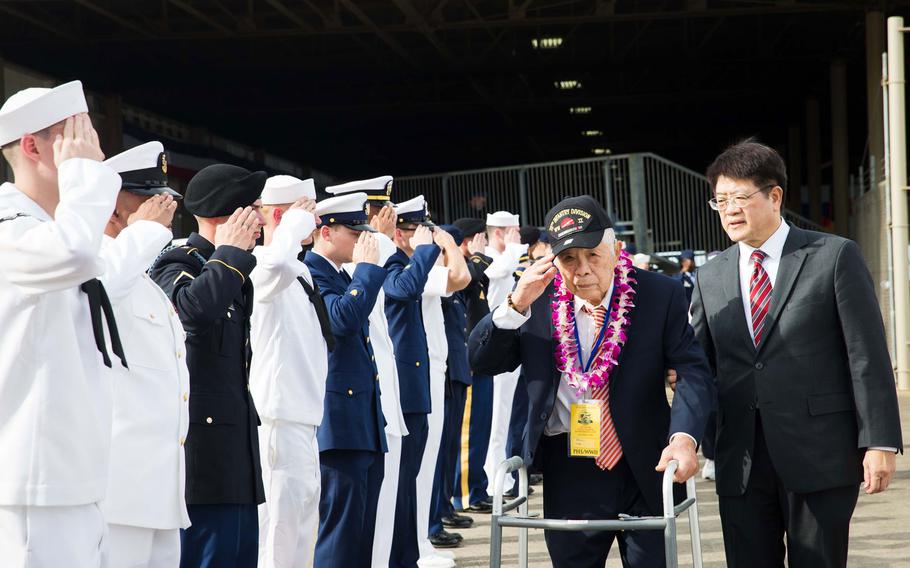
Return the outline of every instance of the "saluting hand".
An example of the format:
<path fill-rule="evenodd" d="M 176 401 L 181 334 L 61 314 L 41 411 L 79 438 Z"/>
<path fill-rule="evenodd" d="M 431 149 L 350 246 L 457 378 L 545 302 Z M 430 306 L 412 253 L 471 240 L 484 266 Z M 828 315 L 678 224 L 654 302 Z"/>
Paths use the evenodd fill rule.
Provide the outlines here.
<path fill-rule="evenodd" d="M 218 226 L 215 233 L 215 248 L 225 245 L 237 247 L 249 251 L 255 246 L 261 224 L 261 219 L 257 211 L 250 207 L 236 209 L 226 222 Z"/>
<path fill-rule="evenodd" d="M 548 254 L 538 260 L 524 271 L 511 295 L 513 304 L 519 312 L 525 313 L 530 305 L 544 292 L 557 273 L 557 268 L 552 264 L 556 255 Z"/>
<path fill-rule="evenodd" d="M 359 263 L 363 262 L 378 265 L 379 261 L 379 250 L 378 241 L 374 235 L 368 231 L 362 231 L 354 247 L 353 255 L 352 259 L 354 263 Z"/>
<path fill-rule="evenodd" d="M 437 227 L 433 232 L 433 239 L 436 245 L 444 250 L 448 247 L 458 247 L 454 239 L 451 234 L 442 229 Z"/>
<path fill-rule="evenodd" d="M 299 209 L 310 213 L 314 215 L 317 225 L 321 222 L 320 218 L 315 214 L 316 208 L 316 201 L 310 198 L 306 197 L 302 197 L 290 206 L 289 210 Z"/>
<path fill-rule="evenodd" d="M 370 220 L 370 225 L 375 229 L 388 237 L 394 241 L 394 237 L 397 220 L 397 216 L 395 212 L 394 207 L 390 205 L 387 205 L 382 207 L 379 213 Z"/>
<path fill-rule="evenodd" d="M 519 229 L 516 227 L 510 227 L 505 230 L 504 240 L 506 244 L 521 244 L 521 239 Z"/>
<path fill-rule="evenodd" d="M 102 162 L 105 156 L 101 149 L 98 136 L 87 113 L 81 113 L 65 119 L 63 134 L 58 134 L 53 143 L 54 159 L 55 165 L 59 168 L 62 163 L 71 158 L 82 158 Z"/>
<path fill-rule="evenodd" d="M 481 232 L 476 234 L 475 234 L 467 246 L 470 254 L 484 253 L 487 243 L 486 235 Z"/>
<path fill-rule="evenodd" d="M 152 221 L 159 223 L 165 227 L 170 228 L 178 204 L 170 194 L 159 194 L 152 197 L 143 202 L 135 212 L 128 217 L 128 226 L 140 220 Z"/>
<path fill-rule="evenodd" d="M 433 234 L 427 226 L 420 225 L 415 229 L 414 234 L 409 241 L 410 248 L 415 250 L 419 245 L 434 244 Z"/>

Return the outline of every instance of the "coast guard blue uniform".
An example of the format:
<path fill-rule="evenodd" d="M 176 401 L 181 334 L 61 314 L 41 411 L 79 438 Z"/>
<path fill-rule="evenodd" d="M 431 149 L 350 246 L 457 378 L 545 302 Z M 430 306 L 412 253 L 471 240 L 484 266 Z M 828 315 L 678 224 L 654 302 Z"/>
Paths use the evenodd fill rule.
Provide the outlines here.
<path fill-rule="evenodd" d="M 416 481 L 428 436 L 427 414 L 431 411 L 429 364 L 427 341 L 422 318 L 421 299 L 429 273 L 441 251 L 436 244 L 419 245 L 410 258 L 400 249 L 390 257 L 385 266 L 387 273 L 383 287 L 386 298 L 385 307 L 399 375 L 402 411 L 409 434 L 403 438 L 398 497 L 395 516 L 395 532 L 392 544 L 390 566 L 394 568 L 414 568 L 419 558 L 416 521 Z"/>
<path fill-rule="evenodd" d="M 325 303 L 336 344 L 329 357 L 323 422 L 316 433 L 320 452 L 321 489 L 319 530 L 314 559 L 314 568 L 369 566 L 376 518 L 376 510 L 384 466 L 383 454 L 387 451 L 377 369 L 370 344 L 368 318 L 386 275 L 384 268 L 368 263 L 359 263 L 350 278 L 317 252 L 310 250 L 304 260 L 318 286 Z M 324 223 L 341 224 L 365 231 L 366 217 L 363 211 L 365 196 L 360 200 L 359 211 L 335 212 L 327 210 L 325 203 L 337 200 L 349 201 L 349 196 L 320 201 L 316 211 Z"/>

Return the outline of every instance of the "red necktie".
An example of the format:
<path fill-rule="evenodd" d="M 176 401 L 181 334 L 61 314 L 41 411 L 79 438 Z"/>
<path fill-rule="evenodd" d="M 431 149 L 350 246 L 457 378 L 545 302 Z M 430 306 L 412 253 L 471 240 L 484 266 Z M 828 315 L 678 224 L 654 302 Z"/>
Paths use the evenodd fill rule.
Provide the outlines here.
<path fill-rule="evenodd" d="M 611 470 L 618 462 L 622 456 L 621 444 L 613 422 L 609 404 L 609 384 L 593 389 L 592 394 L 593 398 L 602 402 L 601 407 L 600 452 L 595 461 L 601 469 Z M 592 311 L 595 323 L 594 337 L 596 341 L 606 318 L 607 309 L 603 306 L 599 306 Z M 585 309 L 587 313 L 591 314 L 591 310 Z M 594 358 L 593 352 L 590 356 Z"/>
<path fill-rule="evenodd" d="M 771 297 L 772 287 L 770 279 L 762 264 L 767 255 L 762 250 L 755 250 L 750 257 L 754 267 L 750 281 L 750 298 L 751 320 L 755 346 L 757 347 L 761 341 L 764 323 L 769 307 Z"/>

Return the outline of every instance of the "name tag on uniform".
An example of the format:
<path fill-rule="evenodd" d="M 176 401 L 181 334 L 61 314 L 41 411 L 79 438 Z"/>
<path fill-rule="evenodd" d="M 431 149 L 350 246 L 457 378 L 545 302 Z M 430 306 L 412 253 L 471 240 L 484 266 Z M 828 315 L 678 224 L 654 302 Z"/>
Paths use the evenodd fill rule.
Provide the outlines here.
<path fill-rule="evenodd" d="M 600 452 L 601 410 L 602 401 L 589 399 L 571 405 L 569 444 L 569 457 L 577 457 L 596 458 Z"/>

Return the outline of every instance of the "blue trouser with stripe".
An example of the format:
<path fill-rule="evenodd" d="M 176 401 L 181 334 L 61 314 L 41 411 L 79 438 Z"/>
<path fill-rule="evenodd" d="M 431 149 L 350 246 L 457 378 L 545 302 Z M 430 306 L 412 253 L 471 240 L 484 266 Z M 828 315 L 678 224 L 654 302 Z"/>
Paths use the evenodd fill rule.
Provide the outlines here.
<path fill-rule="evenodd" d="M 473 384 L 468 390 L 461 432 L 461 442 L 456 463 L 455 483 L 453 499 L 455 508 L 460 510 L 465 509 L 470 505 L 488 499 L 488 481 L 483 467 L 488 449 L 492 424 L 493 400 L 493 377 L 474 374 Z"/>

